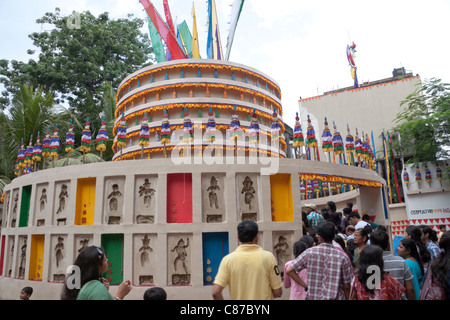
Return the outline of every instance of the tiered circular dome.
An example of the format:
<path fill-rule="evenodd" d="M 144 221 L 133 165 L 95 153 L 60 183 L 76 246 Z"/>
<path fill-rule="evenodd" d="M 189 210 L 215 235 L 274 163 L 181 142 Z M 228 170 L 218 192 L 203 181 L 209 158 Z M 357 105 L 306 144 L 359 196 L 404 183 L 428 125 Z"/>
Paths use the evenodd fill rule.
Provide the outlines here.
<path fill-rule="evenodd" d="M 114 161 L 140 159 L 143 151 L 139 144 L 141 125 L 147 113 L 150 136 L 149 145 L 144 148 L 143 153 L 144 158 L 163 158 L 164 154 L 161 139 L 161 129 L 164 114 L 167 114 L 171 129 L 171 141 L 165 146 L 167 152 L 187 147 L 182 141 L 184 123 L 187 118 L 192 122 L 195 133 L 194 138 L 188 147 L 199 152 L 211 144 L 206 138 L 206 129 L 208 120 L 215 121 L 217 131 L 214 143 L 214 150 L 236 149 L 233 143 L 230 147 L 229 131 L 233 115 L 239 119 L 242 131 L 242 137 L 236 141 L 237 150 L 248 155 L 252 148 L 258 148 L 258 152 L 271 156 L 286 157 L 286 143 L 282 134 L 280 139 L 272 143 L 271 128 L 273 121 L 278 120 L 283 134 L 284 128 L 282 118 L 281 91 L 275 81 L 257 70 L 239 64 L 217 60 L 191 59 L 166 62 L 146 67 L 126 77 L 120 85 L 116 100 L 117 105 L 115 114 L 116 120 L 113 132 L 115 137 L 121 121 L 126 121 L 126 145 L 119 149 L 116 137 L 113 147 L 115 152 Z M 258 145 L 248 143 L 250 123 L 255 117 L 259 127 L 260 140 Z M 215 155 L 221 156 L 220 151 Z"/>

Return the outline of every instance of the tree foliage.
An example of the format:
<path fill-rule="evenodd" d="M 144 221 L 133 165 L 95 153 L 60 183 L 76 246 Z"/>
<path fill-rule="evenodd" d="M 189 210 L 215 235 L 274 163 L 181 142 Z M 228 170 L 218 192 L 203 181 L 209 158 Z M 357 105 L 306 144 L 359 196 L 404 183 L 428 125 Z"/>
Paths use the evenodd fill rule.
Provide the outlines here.
<path fill-rule="evenodd" d="M 400 133 L 401 141 L 397 142 L 396 147 L 405 155 L 412 156 L 408 162 L 415 163 L 448 159 L 450 154 L 450 84 L 446 83 L 442 83 L 440 79 L 432 78 L 433 79 L 423 81 L 414 93 L 408 96 L 402 103 L 402 109 L 395 119 L 396 125 L 393 132 Z"/>
<path fill-rule="evenodd" d="M 110 82 L 113 88 L 117 88 L 120 82 L 127 75 L 149 63 L 151 49 L 149 42 L 148 35 L 141 32 L 144 21 L 130 14 L 127 19 L 110 20 L 107 12 L 95 17 L 88 11 L 81 13 L 74 12 L 70 17 L 61 15 L 60 9 L 56 8 L 54 13 L 48 12 L 36 22 L 52 29 L 33 33 L 29 35 L 38 51 L 38 60 L 31 59 L 27 62 L 0 60 L 0 81 L 4 84 L 6 89 L 0 102 L 3 108 L 9 104 L 11 95 L 16 92 L 22 83 L 27 83 L 35 86 L 40 85 L 46 90 L 54 94 L 58 103 L 68 102 L 71 110 L 77 112 L 80 117 L 85 117 L 100 99 L 102 84 L 106 81 Z M 80 19 L 79 27 L 71 26 L 71 20 L 74 15 L 78 15 Z M 37 51 L 29 49 L 28 53 L 33 56 Z"/>

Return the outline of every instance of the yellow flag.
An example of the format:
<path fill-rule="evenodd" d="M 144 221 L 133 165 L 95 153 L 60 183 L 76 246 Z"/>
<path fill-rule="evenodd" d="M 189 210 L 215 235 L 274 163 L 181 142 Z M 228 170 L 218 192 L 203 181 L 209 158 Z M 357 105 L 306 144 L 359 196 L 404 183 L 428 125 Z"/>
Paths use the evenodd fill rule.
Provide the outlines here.
<path fill-rule="evenodd" d="M 193 35 L 192 42 L 193 40 L 192 47 L 192 58 L 195 59 L 200 59 L 199 48 L 198 35 L 196 19 L 194 2 L 193 4 L 192 10 L 193 22 Z"/>

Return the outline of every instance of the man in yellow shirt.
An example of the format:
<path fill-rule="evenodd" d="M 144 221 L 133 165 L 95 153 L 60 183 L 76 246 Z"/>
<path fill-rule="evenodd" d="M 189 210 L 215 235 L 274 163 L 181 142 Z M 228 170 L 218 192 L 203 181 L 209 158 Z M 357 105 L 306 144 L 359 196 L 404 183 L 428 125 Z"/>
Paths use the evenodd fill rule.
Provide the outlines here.
<path fill-rule="evenodd" d="M 235 251 L 229 254 L 222 259 L 218 272 L 215 278 L 212 294 L 215 300 L 224 300 L 222 292 L 225 287 L 229 285 L 230 296 L 232 300 L 271 300 L 274 298 L 281 297 L 282 291 L 282 286 L 281 279 L 274 255 L 271 252 L 263 250 L 258 244 L 258 226 L 254 221 L 247 220 L 240 223 L 237 228 L 238 234 L 238 239 L 241 244 Z"/>

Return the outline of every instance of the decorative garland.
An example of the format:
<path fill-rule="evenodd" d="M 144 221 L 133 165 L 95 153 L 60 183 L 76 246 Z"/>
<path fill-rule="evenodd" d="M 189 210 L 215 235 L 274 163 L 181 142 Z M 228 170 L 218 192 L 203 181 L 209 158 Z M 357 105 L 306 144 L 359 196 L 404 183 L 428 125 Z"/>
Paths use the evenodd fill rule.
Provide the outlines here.
<path fill-rule="evenodd" d="M 116 119 L 125 109 L 127 104 L 131 102 L 134 106 L 134 101 L 140 98 L 145 95 L 150 94 L 156 91 L 170 90 L 170 89 L 190 87 L 201 87 L 218 88 L 226 90 L 233 90 L 237 91 L 241 93 L 247 93 L 251 95 L 255 95 L 268 100 L 274 104 L 277 109 L 278 113 L 282 116 L 282 108 L 280 103 L 262 93 L 248 89 L 237 86 L 231 85 L 216 84 L 200 83 L 182 83 L 178 84 L 175 84 L 150 88 L 146 90 L 136 93 L 129 97 L 119 105 L 117 105 L 115 112 Z"/>
<path fill-rule="evenodd" d="M 183 104 L 173 104 L 150 107 L 139 111 L 136 111 L 126 116 L 125 119 L 128 120 L 134 117 L 144 115 L 146 111 L 149 113 L 152 111 L 164 111 L 164 109 L 171 109 L 178 108 L 182 109 L 187 108 L 206 108 L 211 107 L 213 108 L 235 110 L 234 109 L 235 106 L 231 105 L 215 104 L 200 104 L 196 103 L 192 104 L 187 103 Z M 249 113 L 253 113 L 253 109 L 249 107 L 240 106 L 236 106 L 237 111 Z M 272 114 L 265 113 L 255 109 L 255 113 L 261 117 L 272 120 Z M 113 128 L 113 134 L 116 135 L 116 132 L 119 125 L 119 121 Z M 284 123 L 280 120 L 280 124 L 282 128 L 282 132 L 285 132 L 285 128 Z"/>
<path fill-rule="evenodd" d="M 318 180 L 339 183 L 351 184 L 382 188 L 383 184 L 380 182 L 373 181 L 369 180 L 358 179 L 339 176 L 324 175 L 316 174 L 299 173 L 299 177 L 303 180 Z"/>
<path fill-rule="evenodd" d="M 142 151 L 137 151 L 127 152 L 122 155 L 122 160 L 125 160 L 133 158 L 137 156 L 140 157 Z M 163 152 L 163 147 L 158 147 L 144 150 L 144 153 L 148 153 Z M 260 153 L 266 153 L 266 155 L 275 156 L 285 158 L 285 156 L 280 155 L 282 154 L 275 153 L 269 150 L 260 150 Z M 182 146 L 166 146 L 166 151 L 177 150 L 181 150 L 187 147 L 187 145 Z M 202 146 L 189 146 L 195 150 L 199 150 L 201 149 L 203 150 L 211 146 L 210 145 Z M 256 149 L 251 147 L 238 147 L 237 150 L 244 151 L 248 151 Z M 234 150 L 234 147 L 223 146 L 221 150 Z M 114 161 L 120 161 L 120 155 L 113 160 Z M 221 148 L 216 146 L 215 145 L 214 149 Z"/>
<path fill-rule="evenodd" d="M 127 138 L 131 138 L 137 136 L 139 136 L 140 132 L 140 129 L 137 129 L 137 130 L 127 133 Z M 194 129 L 206 129 L 207 125 L 208 124 L 204 124 L 200 125 L 194 123 L 193 126 Z M 148 128 L 150 133 L 161 131 L 161 127 L 159 126 L 155 127 Z M 170 125 L 171 130 L 183 129 L 183 124 L 178 124 L 180 125 Z M 225 130 L 230 128 L 230 125 L 216 125 L 217 130 L 218 129 L 223 129 Z M 287 146 L 287 144 L 284 139 L 280 139 L 280 143 L 282 144 L 283 148 L 281 149 L 286 150 Z M 260 134 L 261 133 L 265 135 L 270 136 L 270 134 L 268 131 L 260 130 Z M 117 140 L 115 140 L 113 144 L 112 149 L 114 150 L 117 145 Z M 244 132 L 248 132 L 249 128 L 245 127 L 241 127 L 241 128 Z"/>
<path fill-rule="evenodd" d="M 126 89 L 131 83 L 132 81 L 137 80 L 144 76 L 153 74 L 162 71 L 180 68 L 190 68 L 195 69 L 201 68 L 208 69 L 206 68 L 213 69 L 219 69 L 217 70 L 227 69 L 231 71 L 239 71 L 256 77 L 257 78 L 261 79 L 272 86 L 275 90 L 276 89 L 281 101 L 281 92 L 278 85 L 258 74 L 248 70 L 227 65 L 202 64 L 201 63 L 197 64 L 192 64 L 188 63 L 186 64 L 178 64 L 166 66 L 161 67 L 156 69 L 145 71 L 133 77 L 128 80 L 120 87 L 119 86 L 118 92 L 116 98 L 116 104 L 118 103 L 120 94 L 122 93 L 121 91 Z"/>

